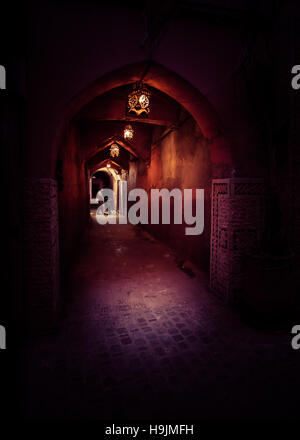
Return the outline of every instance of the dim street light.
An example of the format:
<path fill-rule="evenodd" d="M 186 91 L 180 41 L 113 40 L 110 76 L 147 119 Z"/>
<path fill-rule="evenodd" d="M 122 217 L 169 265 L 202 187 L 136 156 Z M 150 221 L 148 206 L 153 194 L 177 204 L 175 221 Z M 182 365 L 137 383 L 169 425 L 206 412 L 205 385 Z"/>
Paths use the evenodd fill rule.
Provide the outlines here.
<path fill-rule="evenodd" d="M 139 82 L 137 82 L 134 87 L 132 92 L 129 94 L 128 99 L 128 105 L 129 113 L 134 113 L 138 115 L 144 113 L 148 114 L 150 111 L 150 96 L 151 94 L 147 88 L 143 83 Z"/>
<path fill-rule="evenodd" d="M 134 131 L 131 125 L 127 125 L 126 127 L 125 125 L 124 131 L 124 135 L 123 133 L 124 139 L 129 140 L 131 140 L 133 137 Z"/>
<path fill-rule="evenodd" d="M 117 143 L 113 143 L 110 148 L 110 153 L 111 157 L 118 157 L 119 155 L 119 147 Z"/>

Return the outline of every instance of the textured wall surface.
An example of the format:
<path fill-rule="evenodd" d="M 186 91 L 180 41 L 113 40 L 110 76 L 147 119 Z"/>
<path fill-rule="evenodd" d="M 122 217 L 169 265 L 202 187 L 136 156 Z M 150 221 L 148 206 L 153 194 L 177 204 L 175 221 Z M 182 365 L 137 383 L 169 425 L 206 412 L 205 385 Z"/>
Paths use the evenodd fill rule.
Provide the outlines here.
<path fill-rule="evenodd" d="M 147 228 L 153 235 L 169 244 L 185 259 L 190 259 L 203 268 L 208 268 L 209 254 L 210 212 L 210 200 L 209 200 L 211 176 L 211 170 L 210 153 L 208 145 L 195 121 L 191 118 L 177 130 L 174 131 L 160 142 L 152 146 L 151 153 L 151 161 L 148 168 L 141 164 L 138 168 L 138 175 L 137 186 L 144 188 L 148 191 L 150 200 L 150 189 L 155 188 L 159 189 L 166 188 L 170 190 L 175 188 L 184 189 L 204 189 L 205 198 L 204 205 L 204 213 L 205 217 L 203 234 L 195 236 L 189 236 L 185 235 L 185 224 L 180 225 L 172 224 L 172 215 L 171 218 L 171 225 L 148 225 Z M 159 130 L 154 137 L 154 140 L 159 137 Z M 171 214 L 173 211 L 173 204 L 171 204 Z"/>
<path fill-rule="evenodd" d="M 25 253 L 24 257 L 25 269 L 25 284 L 27 288 L 27 303 L 29 322 L 29 327 L 42 326 L 50 326 L 54 323 L 58 309 L 59 265 L 58 257 L 59 253 L 58 234 L 57 184 L 55 180 L 43 178 L 41 179 L 27 179 L 25 185 L 25 223 L 24 227 L 25 237 Z"/>
<path fill-rule="evenodd" d="M 238 301 L 242 289 L 244 269 L 243 268 L 243 258 L 246 253 L 259 249 L 261 243 L 264 214 L 264 186 L 263 181 L 259 179 L 237 178 L 229 179 L 215 179 L 212 183 L 212 206 L 211 229 L 211 250 L 210 283 L 211 289 L 228 302 L 233 302 Z"/>
<path fill-rule="evenodd" d="M 150 167 L 143 163 L 138 166 L 137 186 L 145 188 L 205 188 L 205 218 L 204 233 L 196 237 L 185 237 L 183 225 L 151 226 L 150 232 L 173 246 L 179 254 L 208 270 L 210 249 L 210 227 L 216 227 L 215 220 L 211 221 L 211 180 L 230 177 L 233 168 L 239 169 L 237 175 L 248 177 L 264 177 L 267 185 L 277 185 L 281 192 L 281 212 L 286 212 L 287 195 L 291 192 L 286 170 L 291 160 L 286 147 L 288 134 L 282 131 L 289 114 L 288 94 L 280 95 L 277 90 L 285 90 L 289 82 L 291 59 L 284 57 L 279 70 L 273 54 L 287 54 L 291 36 L 276 32 L 270 26 L 250 45 L 243 32 L 253 33 L 253 21 L 249 19 L 249 10 L 239 5 L 241 14 L 199 25 L 193 14 L 172 19 L 152 56 L 153 64 L 144 81 L 172 97 L 193 115 L 198 124 L 190 120 L 156 145 L 152 145 Z M 146 66 L 135 68 L 149 57 L 149 47 L 141 45 L 145 38 L 146 29 L 138 10 L 108 5 L 104 8 L 85 4 L 59 6 L 53 3 L 43 7 L 37 7 L 28 13 L 28 58 L 23 68 L 26 85 L 27 130 L 26 139 L 27 148 L 23 173 L 30 178 L 54 178 L 58 149 L 63 168 L 64 187 L 59 193 L 60 245 L 62 261 L 66 262 L 85 224 L 87 209 L 87 194 L 85 170 L 75 133 L 59 132 L 63 120 L 70 129 L 71 119 L 82 105 L 104 92 L 140 79 Z M 243 214 L 247 222 L 255 212 L 248 212 L 255 203 L 248 194 L 240 195 L 241 200 L 220 194 L 215 215 L 223 220 L 230 209 L 236 218 L 235 232 L 221 229 L 211 238 L 219 243 L 211 250 L 219 255 L 215 261 L 212 255 L 214 282 L 220 282 L 222 292 L 237 291 L 239 287 L 232 287 L 229 263 L 238 269 L 240 259 L 237 247 L 251 247 L 257 236 L 251 229 L 241 227 Z M 292 247 L 299 249 L 298 234 L 299 225 L 298 180 L 298 160 L 295 156 L 293 212 L 295 221 Z M 30 259 L 27 263 L 27 281 L 32 278 L 34 298 L 38 275 L 29 268 L 36 257 L 28 245 Z M 30 243 L 34 221 L 30 216 L 36 214 L 29 201 L 29 216 L 26 221 Z M 95 146 L 101 135 L 88 129 L 87 133 Z M 45 296 L 56 289 L 54 279 L 50 277 Z M 290 229 L 290 217 L 284 216 L 283 228 Z M 48 214 L 44 215 L 45 232 L 50 230 Z M 114 38 L 106 39 L 111 30 L 111 23 L 114 23 Z M 274 162 L 283 175 L 276 175 Z M 51 256 L 53 251 L 50 239 L 48 252 Z M 54 299 L 48 299 L 44 303 L 55 303 Z M 223 264 L 224 275 L 217 264 Z M 205 98 L 201 100 L 195 91 Z M 232 247 L 226 250 L 226 243 Z"/>
<path fill-rule="evenodd" d="M 61 259 L 61 267 L 63 271 L 68 268 L 70 259 L 78 244 L 78 240 L 86 226 L 89 213 L 88 198 L 87 176 L 80 148 L 77 132 L 74 126 L 71 126 L 69 131 L 66 136 L 66 140 L 61 150 L 59 155 L 61 163 L 62 184 L 58 194 L 59 218 L 59 231 Z"/>

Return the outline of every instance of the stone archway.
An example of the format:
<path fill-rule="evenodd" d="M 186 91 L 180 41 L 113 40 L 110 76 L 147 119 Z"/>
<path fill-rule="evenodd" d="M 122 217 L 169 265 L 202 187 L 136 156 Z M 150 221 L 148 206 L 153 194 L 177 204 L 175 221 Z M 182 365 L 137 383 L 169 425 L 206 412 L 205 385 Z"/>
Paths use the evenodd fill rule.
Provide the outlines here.
<path fill-rule="evenodd" d="M 58 153 L 64 142 L 65 134 L 69 129 L 70 122 L 80 109 L 94 98 L 114 88 L 139 80 L 145 71 L 148 63 L 139 63 L 132 65 L 126 66 L 97 80 L 76 96 L 71 102 L 61 118 L 51 150 L 51 170 L 49 178 L 27 180 L 25 187 L 25 205 L 26 217 L 25 221 L 26 243 L 26 265 L 25 270 L 27 290 L 27 300 L 29 316 L 31 326 L 51 326 L 55 324 L 59 307 L 59 266 L 58 221 L 57 182 L 54 178 Z M 220 119 L 206 98 L 187 81 L 160 65 L 153 63 L 148 68 L 143 80 L 147 84 L 161 91 L 172 98 L 188 111 L 197 123 L 207 142 L 209 149 L 213 177 L 228 177 L 232 167 L 232 159 L 228 141 L 223 135 Z"/>
<path fill-rule="evenodd" d="M 149 68 L 146 62 L 140 63 L 129 65 L 101 77 L 72 99 L 64 114 L 57 129 L 55 140 L 52 146 L 52 170 L 54 173 L 56 160 L 59 149 L 64 140 L 64 135 L 72 118 L 78 113 L 80 109 L 97 96 L 101 95 L 115 88 L 138 81 L 146 71 L 143 81 L 150 86 L 165 93 L 176 101 L 190 113 L 197 123 L 206 139 L 209 140 L 212 163 L 216 165 L 215 177 L 220 177 L 220 170 L 216 171 L 220 162 L 227 167 L 226 171 L 231 170 L 232 162 L 231 152 L 228 142 L 223 134 L 223 130 L 220 117 L 203 94 L 183 78 L 159 64 L 152 62 Z"/>
<path fill-rule="evenodd" d="M 90 171 L 89 179 L 90 185 L 90 202 L 92 203 L 93 199 L 95 199 L 95 194 L 93 197 L 91 186 L 93 182 L 92 180 L 95 174 L 99 172 L 106 173 L 109 178 L 111 182 L 111 188 L 114 192 L 115 198 L 115 206 L 117 210 L 118 204 L 118 183 L 121 179 L 118 169 L 114 167 L 114 163 L 108 169 L 106 165 L 102 163 L 94 170 Z M 105 187 L 109 188 L 109 185 Z"/>

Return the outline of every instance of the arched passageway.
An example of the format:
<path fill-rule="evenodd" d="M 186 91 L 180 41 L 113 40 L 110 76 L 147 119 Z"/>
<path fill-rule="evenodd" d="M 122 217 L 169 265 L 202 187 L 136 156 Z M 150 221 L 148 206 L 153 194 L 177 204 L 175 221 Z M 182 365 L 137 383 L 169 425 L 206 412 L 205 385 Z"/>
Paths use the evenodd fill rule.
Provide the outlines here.
<path fill-rule="evenodd" d="M 60 303 L 64 298 L 65 316 L 61 325 L 64 343 L 56 342 L 56 350 L 64 349 L 67 338 L 68 353 L 87 353 L 90 360 L 79 365 L 72 361 L 68 371 L 69 377 L 81 375 L 81 366 L 85 377 L 92 377 L 94 365 L 101 371 L 92 396 L 101 396 L 99 404 L 91 405 L 80 395 L 63 397 L 55 408 L 46 408 L 59 416 L 67 404 L 69 412 L 78 411 L 86 417 L 95 417 L 93 411 L 101 409 L 104 418 L 113 412 L 128 416 L 133 407 L 142 418 L 150 408 L 154 414 L 167 406 L 171 394 L 174 398 L 172 410 L 177 414 L 195 416 L 199 409 L 188 405 L 181 397 L 190 393 L 191 403 L 198 393 L 203 392 L 202 385 L 196 386 L 194 379 L 199 374 L 206 376 L 205 382 L 212 386 L 212 380 L 207 369 L 207 355 L 202 371 L 203 340 L 209 341 L 208 350 L 215 352 L 219 350 L 217 334 L 221 333 L 229 345 L 233 335 L 240 331 L 240 322 L 231 310 L 223 307 L 209 291 L 210 250 L 223 252 L 217 262 L 228 266 L 232 255 L 227 253 L 226 244 L 229 240 L 226 207 L 235 190 L 243 202 L 244 187 L 253 202 L 261 187 L 261 182 L 250 183 L 244 180 L 214 180 L 216 189 L 211 190 L 213 179 L 227 177 L 232 168 L 231 152 L 218 124 L 218 119 L 206 99 L 182 79 L 154 63 L 143 80 L 151 94 L 151 110 L 148 117 L 131 116 L 126 109 L 127 99 L 132 90 L 132 82 L 141 72 L 141 65 L 131 66 L 98 81 L 74 100 L 68 109 L 53 146 L 58 184 L 58 201 L 59 223 L 54 216 L 49 224 L 59 228 L 59 253 L 53 255 L 53 269 L 60 263 L 60 271 L 63 288 L 59 289 L 58 278 L 52 278 L 49 288 L 55 287 L 56 301 L 48 303 L 48 316 L 57 318 Z M 128 191 L 139 189 L 147 196 L 157 189 L 185 191 L 190 189 L 189 197 L 196 208 L 196 189 L 203 189 L 204 228 L 199 235 L 186 235 L 186 223 L 177 224 L 174 219 L 175 214 L 170 214 L 170 224 L 147 221 L 142 226 L 130 224 L 119 224 L 120 183 L 125 183 Z M 92 199 L 102 186 L 112 188 L 117 207 L 114 224 L 99 224 L 95 209 L 90 209 Z M 215 403 L 206 399 L 202 414 L 209 416 Z M 225 332 L 219 318 L 222 314 L 233 326 Z M 133 139 L 124 139 L 124 131 L 129 123 L 133 129 Z M 248 228 L 252 235 L 258 226 L 253 221 Z M 45 410 L 28 406 L 28 412 L 37 412 Z M 169 210 L 174 213 L 175 203 L 171 197 Z M 227 288 L 227 277 L 219 285 Z M 155 368 L 162 373 L 155 379 Z M 222 404 L 220 410 L 223 415 L 226 408 Z M 138 211 L 147 208 L 149 200 Z M 211 239 L 211 223 L 215 240 Z M 48 399 L 46 404 L 51 406 L 53 399 Z M 234 398 L 239 401 L 239 390 Z M 93 180 L 98 182 L 93 190 Z M 236 363 L 236 373 L 241 367 Z M 55 384 L 54 392 L 60 392 Z M 55 210 L 55 196 L 52 201 Z M 95 345 L 103 347 L 98 351 Z"/>
<path fill-rule="evenodd" d="M 184 260 L 188 259 L 209 272 L 210 226 L 210 202 L 211 180 L 213 176 L 221 177 L 231 169 L 231 152 L 223 137 L 219 119 L 208 102 L 200 93 L 184 80 L 173 73 L 154 63 L 149 66 L 142 63 L 132 66 L 128 66 L 97 81 L 73 100 L 62 121 L 53 148 L 53 154 L 58 150 L 59 160 L 65 164 L 63 179 L 78 188 L 78 195 L 70 206 L 67 184 L 59 193 L 59 209 L 61 221 L 60 234 L 60 246 L 62 250 L 62 259 L 66 259 L 88 219 L 88 211 L 82 208 L 87 202 L 90 184 L 86 182 L 90 172 L 112 160 L 109 153 L 111 145 L 115 142 L 119 144 L 120 154 L 117 158 L 113 158 L 119 177 L 124 173 L 128 182 L 128 190 L 138 187 L 148 192 L 153 188 L 204 189 L 205 197 L 205 231 L 200 237 L 185 237 L 183 225 L 148 225 L 149 231 L 175 248 Z M 129 114 L 126 109 L 128 96 L 132 89 L 133 81 L 141 77 L 147 68 L 144 81 L 151 93 L 151 113 L 146 117 Z M 134 128 L 134 137 L 131 141 L 123 138 L 123 130 L 129 121 Z M 69 220 L 63 221 L 70 216 L 74 219 L 71 229 Z M 68 228 L 67 237 L 61 231 Z M 70 157 L 75 159 L 71 164 Z"/>
<path fill-rule="evenodd" d="M 51 152 L 58 184 L 51 179 L 39 179 L 29 184 L 28 195 L 36 194 L 35 203 L 42 195 L 46 206 L 52 204 L 44 225 L 50 238 L 44 245 L 49 247 L 43 251 L 50 256 L 50 273 L 42 280 L 47 286 L 47 296 L 41 298 L 41 291 L 36 292 L 31 278 L 31 325 L 48 326 L 57 323 L 62 298 L 66 299 L 65 315 L 60 326 L 60 333 L 43 345 L 48 364 L 62 363 L 69 381 L 78 378 L 80 384 L 75 393 L 68 390 L 69 382 L 45 381 L 43 375 L 39 376 L 39 361 L 29 349 L 30 368 L 26 380 L 29 384 L 40 379 L 40 386 L 26 403 L 29 416 L 50 414 L 59 417 L 66 412 L 71 417 L 95 418 L 100 410 L 103 419 L 112 415 L 128 417 L 134 411 L 135 417 L 158 416 L 163 409 L 166 416 L 197 417 L 225 416 L 227 411 L 226 398 L 231 395 L 231 405 L 241 416 L 268 407 L 268 397 L 256 390 L 250 402 L 244 402 L 243 363 L 238 356 L 231 356 L 231 372 L 237 385 L 233 391 L 230 382 L 223 381 L 222 396 L 215 375 L 222 375 L 222 368 L 215 368 L 210 375 L 210 363 L 217 362 L 217 354 L 225 347 L 230 347 L 238 334 L 249 341 L 255 337 L 250 329 L 243 327 L 234 312 L 222 305 L 209 291 L 209 265 L 213 263 L 211 275 L 216 287 L 227 297 L 238 294 L 239 285 L 230 286 L 232 267 L 235 271 L 240 261 L 239 236 L 250 245 L 260 236 L 260 214 L 262 181 L 255 179 L 239 179 L 232 176 L 232 153 L 210 105 L 200 93 L 176 75 L 155 64 L 148 70 L 144 80 L 151 92 L 151 116 L 143 119 L 126 114 L 126 102 L 134 81 L 141 75 L 141 65 L 127 67 L 100 80 L 74 99 L 64 117 Z M 186 236 L 184 224 L 176 224 L 172 218 L 170 224 L 145 224 L 143 228 L 130 224 L 98 224 L 95 211 L 90 213 L 93 176 L 99 179 L 98 184 L 109 185 L 118 199 L 117 183 L 126 181 L 128 190 L 140 188 L 148 195 L 153 189 L 204 190 L 204 232 L 196 236 Z M 129 122 L 134 127 L 133 140 L 124 139 L 124 130 Z M 236 209 L 237 217 L 228 217 L 229 203 Z M 111 146 L 118 144 L 118 156 L 111 156 Z M 240 226 L 236 219 L 247 220 L 247 229 Z M 197 406 L 193 404 L 200 394 L 205 396 Z M 92 391 L 85 393 L 88 382 L 92 384 Z M 44 269 L 37 264 L 36 276 Z M 173 410 L 167 410 L 171 398 Z M 43 405 L 36 406 L 43 395 Z M 59 249 L 57 242 L 57 227 L 59 231 Z M 216 396 L 221 397 L 216 408 Z M 40 302 L 33 302 L 34 294 Z M 231 325 L 224 327 L 224 320 Z M 36 249 L 31 245 L 33 256 Z M 232 236 L 235 248 L 231 247 Z"/>
<path fill-rule="evenodd" d="M 281 349 L 287 343 L 281 335 L 257 333 L 241 323 L 238 314 L 224 303 L 238 302 L 245 291 L 253 305 L 265 288 L 253 295 L 260 278 L 259 258 L 255 260 L 244 290 L 244 256 L 255 256 L 260 248 L 264 216 L 263 183 L 261 176 L 285 185 L 280 197 L 285 198 L 291 185 L 286 173 L 263 170 L 284 160 L 283 169 L 288 170 L 292 155 L 285 153 L 288 134 L 286 117 L 291 111 L 280 96 L 282 73 L 273 62 L 278 36 L 270 24 L 275 17 L 265 20 L 265 11 L 255 23 L 252 10 L 240 11 L 206 5 L 197 10 L 196 2 L 188 2 L 189 17 L 179 1 L 177 13 L 166 22 L 170 30 L 156 35 L 154 18 L 164 23 L 159 12 L 146 17 L 149 34 L 140 48 L 142 28 L 138 9 L 132 4 L 129 12 L 115 4 L 100 8 L 79 2 L 77 6 L 49 6 L 32 17 L 28 47 L 28 85 L 19 80 L 28 111 L 26 146 L 24 224 L 25 250 L 26 318 L 35 331 L 53 329 L 26 347 L 23 412 L 31 418 L 138 419 L 185 419 L 271 417 L 294 415 L 298 389 L 290 386 L 290 374 L 285 381 L 286 371 L 296 371 L 292 355 Z M 198 235 L 186 235 L 187 219 L 182 223 L 175 221 L 174 209 L 186 204 L 170 199 L 170 224 L 164 224 L 159 214 L 152 221 L 149 195 L 162 188 L 168 191 L 177 190 L 193 203 L 188 219 L 196 212 L 196 189 L 200 190 L 203 224 Z M 114 222 L 102 225 L 91 205 L 102 186 L 112 189 L 117 213 L 104 212 L 102 218 L 113 217 Z M 145 212 L 151 217 L 140 226 L 134 222 L 121 223 L 120 204 L 126 191 L 141 198 L 133 219 Z M 129 113 L 128 100 L 137 81 L 149 91 L 130 102 L 138 111 Z M 286 265 L 276 272 L 277 279 L 289 273 Z M 277 308 L 290 296 L 279 294 Z M 115 23 L 114 38 L 105 39 L 111 30 L 111 23 Z M 134 208 L 134 196 L 128 198 L 127 209 Z M 124 136 L 129 124 L 134 136 Z M 273 105 L 277 102 L 282 110 L 277 114 Z M 150 104 L 150 113 L 142 112 Z"/>
<path fill-rule="evenodd" d="M 90 178 L 90 199 L 95 199 L 98 192 L 100 190 L 103 188 L 108 188 L 112 189 L 113 188 L 113 184 L 111 181 L 110 174 L 109 176 L 108 171 L 105 171 L 100 169 L 100 170 L 95 172 Z"/>
<path fill-rule="evenodd" d="M 204 190 L 204 227 L 201 234 L 194 236 L 185 235 L 185 224 L 176 224 L 173 218 L 170 225 L 148 223 L 144 225 L 152 235 L 170 245 L 177 253 L 181 261 L 190 261 L 201 269 L 211 273 L 211 286 L 226 298 L 236 298 L 242 280 L 236 285 L 230 285 L 231 271 L 239 271 L 239 247 L 232 251 L 221 243 L 233 240 L 228 235 L 228 218 L 223 226 L 218 220 L 227 216 L 226 201 L 219 203 L 219 197 L 227 199 L 230 194 L 245 195 L 245 202 L 239 202 L 242 210 L 249 206 L 240 218 L 247 218 L 250 222 L 246 234 L 250 234 L 249 242 L 252 247 L 254 229 L 255 244 L 259 243 L 261 224 L 261 211 L 254 215 L 246 199 L 252 193 L 260 201 L 262 184 L 257 181 L 244 180 L 219 182 L 212 188 L 213 179 L 234 176 L 233 153 L 228 141 L 222 133 L 220 119 L 207 100 L 201 93 L 182 78 L 156 63 L 141 63 L 125 67 L 102 77 L 74 98 L 62 117 L 51 151 L 50 168 L 55 167 L 56 182 L 52 179 L 34 179 L 28 184 L 27 197 L 30 213 L 32 196 L 45 198 L 45 203 L 51 203 L 51 209 L 45 217 L 45 227 L 49 228 L 50 240 L 46 241 L 43 251 L 51 260 L 51 272 L 44 275 L 44 268 L 36 268 L 35 277 L 43 276 L 44 285 L 51 293 L 44 298 L 32 287 L 34 280 L 30 279 L 30 325 L 50 325 L 57 320 L 61 300 L 60 281 L 64 279 L 78 242 L 89 221 L 90 199 L 90 177 L 93 172 L 112 161 L 117 177 L 114 181 L 115 198 L 118 198 L 117 179 L 127 180 L 128 190 L 138 187 L 149 193 L 156 188 L 192 190 L 192 199 L 195 203 L 195 189 Z M 151 96 L 151 112 L 146 117 L 130 113 L 126 107 L 129 96 L 133 89 L 133 82 L 142 78 Z M 129 122 L 134 126 L 134 139 L 126 139 L 123 132 Z M 110 152 L 114 144 L 118 145 L 119 156 L 112 158 Z M 31 242 L 28 262 L 35 257 L 35 249 Z M 29 232 L 35 228 L 28 214 L 27 225 Z M 39 304 L 43 304 L 43 313 L 39 313 Z"/>
<path fill-rule="evenodd" d="M 113 191 L 114 195 L 114 203 L 116 210 L 118 206 L 118 182 L 120 178 L 118 169 L 114 168 L 114 164 L 108 162 L 105 167 L 101 167 L 96 171 L 91 174 L 89 178 L 89 195 L 90 207 L 97 207 L 101 198 L 102 201 L 101 191 L 104 189 L 108 189 Z"/>

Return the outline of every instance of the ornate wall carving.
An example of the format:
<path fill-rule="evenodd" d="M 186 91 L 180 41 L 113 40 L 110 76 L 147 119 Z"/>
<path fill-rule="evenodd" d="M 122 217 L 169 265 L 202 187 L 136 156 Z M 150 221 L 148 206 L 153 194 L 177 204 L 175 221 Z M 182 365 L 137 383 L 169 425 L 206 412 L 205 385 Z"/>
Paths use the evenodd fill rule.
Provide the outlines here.
<path fill-rule="evenodd" d="M 37 326 L 39 327 L 52 326 L 55 322 L 58 306 L 59 274 L 58 219 L 57 188 L 57 184 L 56 180 L 49 178 L 42 178 L 38 179 L 27 179 L 25 183 L 24 192 L 25 209 L 24 216 L 24 255 L 26 298 L 29 320 L 29 325 L 33 327 Z"/>
<path fill-rule="evenodd" d="M 243 258 L 246 253 L 250 251 L 254 251 L 260 247 L 263 223 L 264 211 L 264 201 L 263 199 L 264 187 L 262 179 L 238 178 L 231 178 L 227 179 L 215 179 L 212 183 L 211 232 L 211 253 L 210 276 L 210 285 L 212 290 L 228 302 L 236 302 L 241 294 L 243 281 Z"/>

